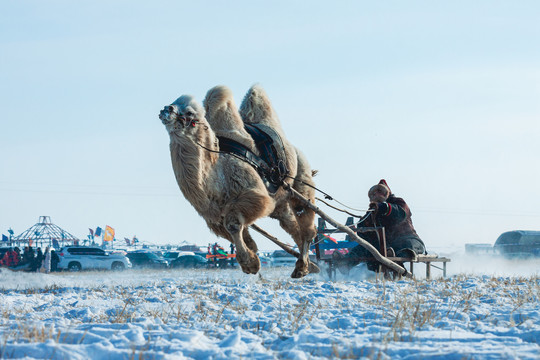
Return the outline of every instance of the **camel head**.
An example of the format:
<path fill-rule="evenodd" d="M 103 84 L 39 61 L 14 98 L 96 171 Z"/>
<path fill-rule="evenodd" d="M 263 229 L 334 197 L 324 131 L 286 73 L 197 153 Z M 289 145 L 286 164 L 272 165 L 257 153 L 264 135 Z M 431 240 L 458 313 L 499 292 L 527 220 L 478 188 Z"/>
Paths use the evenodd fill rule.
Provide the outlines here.
<path fill-rule="evenodd" d="M 199 123 L 200 122 L 206 122 L 204 109 L 191 95 L 183 95 L 176 100 L 170 105 L 164 107 L 164 109 L 160 111 L 159 117 L 169 133 L 186 134 L 193 132 Z"/>

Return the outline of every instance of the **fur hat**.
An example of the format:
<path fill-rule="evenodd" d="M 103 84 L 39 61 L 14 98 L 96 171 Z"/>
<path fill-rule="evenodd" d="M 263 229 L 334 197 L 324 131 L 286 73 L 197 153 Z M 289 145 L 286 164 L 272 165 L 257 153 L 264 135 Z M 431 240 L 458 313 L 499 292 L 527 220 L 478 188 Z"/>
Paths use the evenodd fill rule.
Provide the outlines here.
<path fill-rule="evenodd" d="M 388 189 L 389 195 L 392 193 L 385 179 L 381 179 L 378 184 L 381 185 L 385 186 Z"/>
<path fill-rule="evenodd" d="M 391 195 L 391 191 L 389 187 L 384 179 L 381 179 L 379 183 L 371 187 L 368 192 L 368 196 L 370 200 L 371 201 L 372 201 L 377 198 L 379 198 L 378 202 L 379 201 L 387 201 L 385 200 Z M 378 197 L 381 195 L 385 196 L 384 197 L 384 200 Z"/>

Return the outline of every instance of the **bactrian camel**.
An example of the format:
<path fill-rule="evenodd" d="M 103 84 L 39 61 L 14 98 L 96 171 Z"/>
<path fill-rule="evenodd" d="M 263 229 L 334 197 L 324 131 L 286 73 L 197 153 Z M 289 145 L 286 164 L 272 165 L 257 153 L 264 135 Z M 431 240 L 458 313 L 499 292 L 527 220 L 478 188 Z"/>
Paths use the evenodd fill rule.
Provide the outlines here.
<path fill-rule="evenodd" d="M 290 197 L 288 191 L 281 186 L 273 195 L 269 192 L 259 174 L 252 165 L 238 157 L 220 151 L 218 137 L 226 137 L 244 145 L 254 153 L 260 155 L 254 142 L 244 128 L 244 123 L 262 124 L 273 128 L 281 137 L 286 156 L 285 164 L 289 172 L 284 182 L 313 203 L 315 197 L 313 188 L 305 184 L 313 185 L 312 170 L 303 154 L 286 140 L 278 118 L 265 91 L 259 85 L 250 88 L 238 110 L 233 99 L 232 92 L 224 86 L 217 86 L 208 91 L 202 106 L 190 95 L 183 95 L 162 110 L 159 116 L 170 136 L 170 150 L 172 165 L 177 182 L 184 196 L 205 220 L 209 228 L 216 234 L 234 243 L 237 252 L 236 259 L 245 273 L 256 274 L 260 269 L 260 261 L 257 255 L 257 246 L 247 228 L 258 219 L 269 216 L 278 220 L 282 228 L 291 235 L 298 247 L 300 255 L 291 276 L 297 279 L 318 270 L 316 264 L 310 264 L 308 254 L 310 243 L 317 233 L 314 223 L 315 213 L 296 199 Z"/>

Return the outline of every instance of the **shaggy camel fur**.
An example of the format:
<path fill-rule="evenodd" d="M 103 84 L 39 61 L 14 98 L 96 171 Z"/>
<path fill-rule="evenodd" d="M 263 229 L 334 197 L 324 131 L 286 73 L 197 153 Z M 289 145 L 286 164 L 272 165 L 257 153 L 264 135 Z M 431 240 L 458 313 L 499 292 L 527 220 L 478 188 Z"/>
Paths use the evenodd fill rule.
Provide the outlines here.
<path fill-rule="evenodd" d="M 258 155 L 258 151 L 253 141 L 244 128 L 244 123 L 259 123 L 272 127 L 281 137 L 285 148 L 286 164 L 290 177 L 284 181 L 314 203 L 314 189 L 304 184 L 313 185 L 312 172 L 305 157 L 285 139 L 278 119 L 264 90 L 256 85 L 249 90 L 243 101 L 239 112 L 235 105 L 231 91 L 226 87 L 218 86 L 209 90 L 204 101 L 204 108 L 189 95 L 183 95 L 160 112 L 160 118 L 169 133 L 172 165 L 178 185 L 186 198 L 206 221 L 209 228 L 216 234 L 234 243 L 237 250 L 237 260 L 245 274 L 256 274 L 260 268 L 260 261 L 257 255 L 257 246 L 247 228 L 260 218 L 269 216 L 278 220 L 283 229 L 290 234 L 299 248 L 300 256 L 291 277 L 298 278 L 319 270 L 317 266 L 309 261 L 308 252 L 310 243 L 317 233 L 314 223 L 315 213 L 290 196 L 282 186 L 272 197 L 268 192 L 260 176 L 250 164 L 230 154 L 220 152 L 217 136 L 230 138 L 244 145 Z"/>

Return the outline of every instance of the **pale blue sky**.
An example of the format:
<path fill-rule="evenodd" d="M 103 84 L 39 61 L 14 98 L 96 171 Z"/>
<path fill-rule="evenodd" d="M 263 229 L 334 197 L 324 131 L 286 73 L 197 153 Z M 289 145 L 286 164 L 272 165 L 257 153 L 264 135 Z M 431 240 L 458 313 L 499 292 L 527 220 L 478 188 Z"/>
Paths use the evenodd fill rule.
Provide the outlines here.
<path fill-rule="evenodd" d="M 0 233 L 12 227 L 17 235 L 35 223 L 40 215 L 49 215 L 55 223 L 83 239 L 91 227 L 110 225 L 116 229 L 117 238 L 137 236 L 140 240 L 158 243 L 178 243 L 185 240 L 203 245 L 216 240 L 175 185 L 168 152 L 168 136 L 157 116 L 160 109 L 185 92 L 202 100 L 208 88 L 221 83 L 232 88 L 238 104 L 251 84 L 259 83 L 268 91 L 289 139 L 305 153 L 313 168 L 320 170 L 315 182 L 320 188 L 353 207 L 366 209 L 368 187 L 385 177 L 394 192 L 408 201 L 418 233 L 429 246 L 475 242 L 493 243 L 500 233 L 513 229 L 540 230 L 540 165 L 540 4 L 536 1 L 337 1 L 191 1 L 4 1 L 0 2 Z M 260 222 L 268 231 L 291 243 L 273 220 Z M 344 222 L 346 216 L 327 210 L 335 219 Z M 257 236 L 262 249 L 275 247 Z"/>

